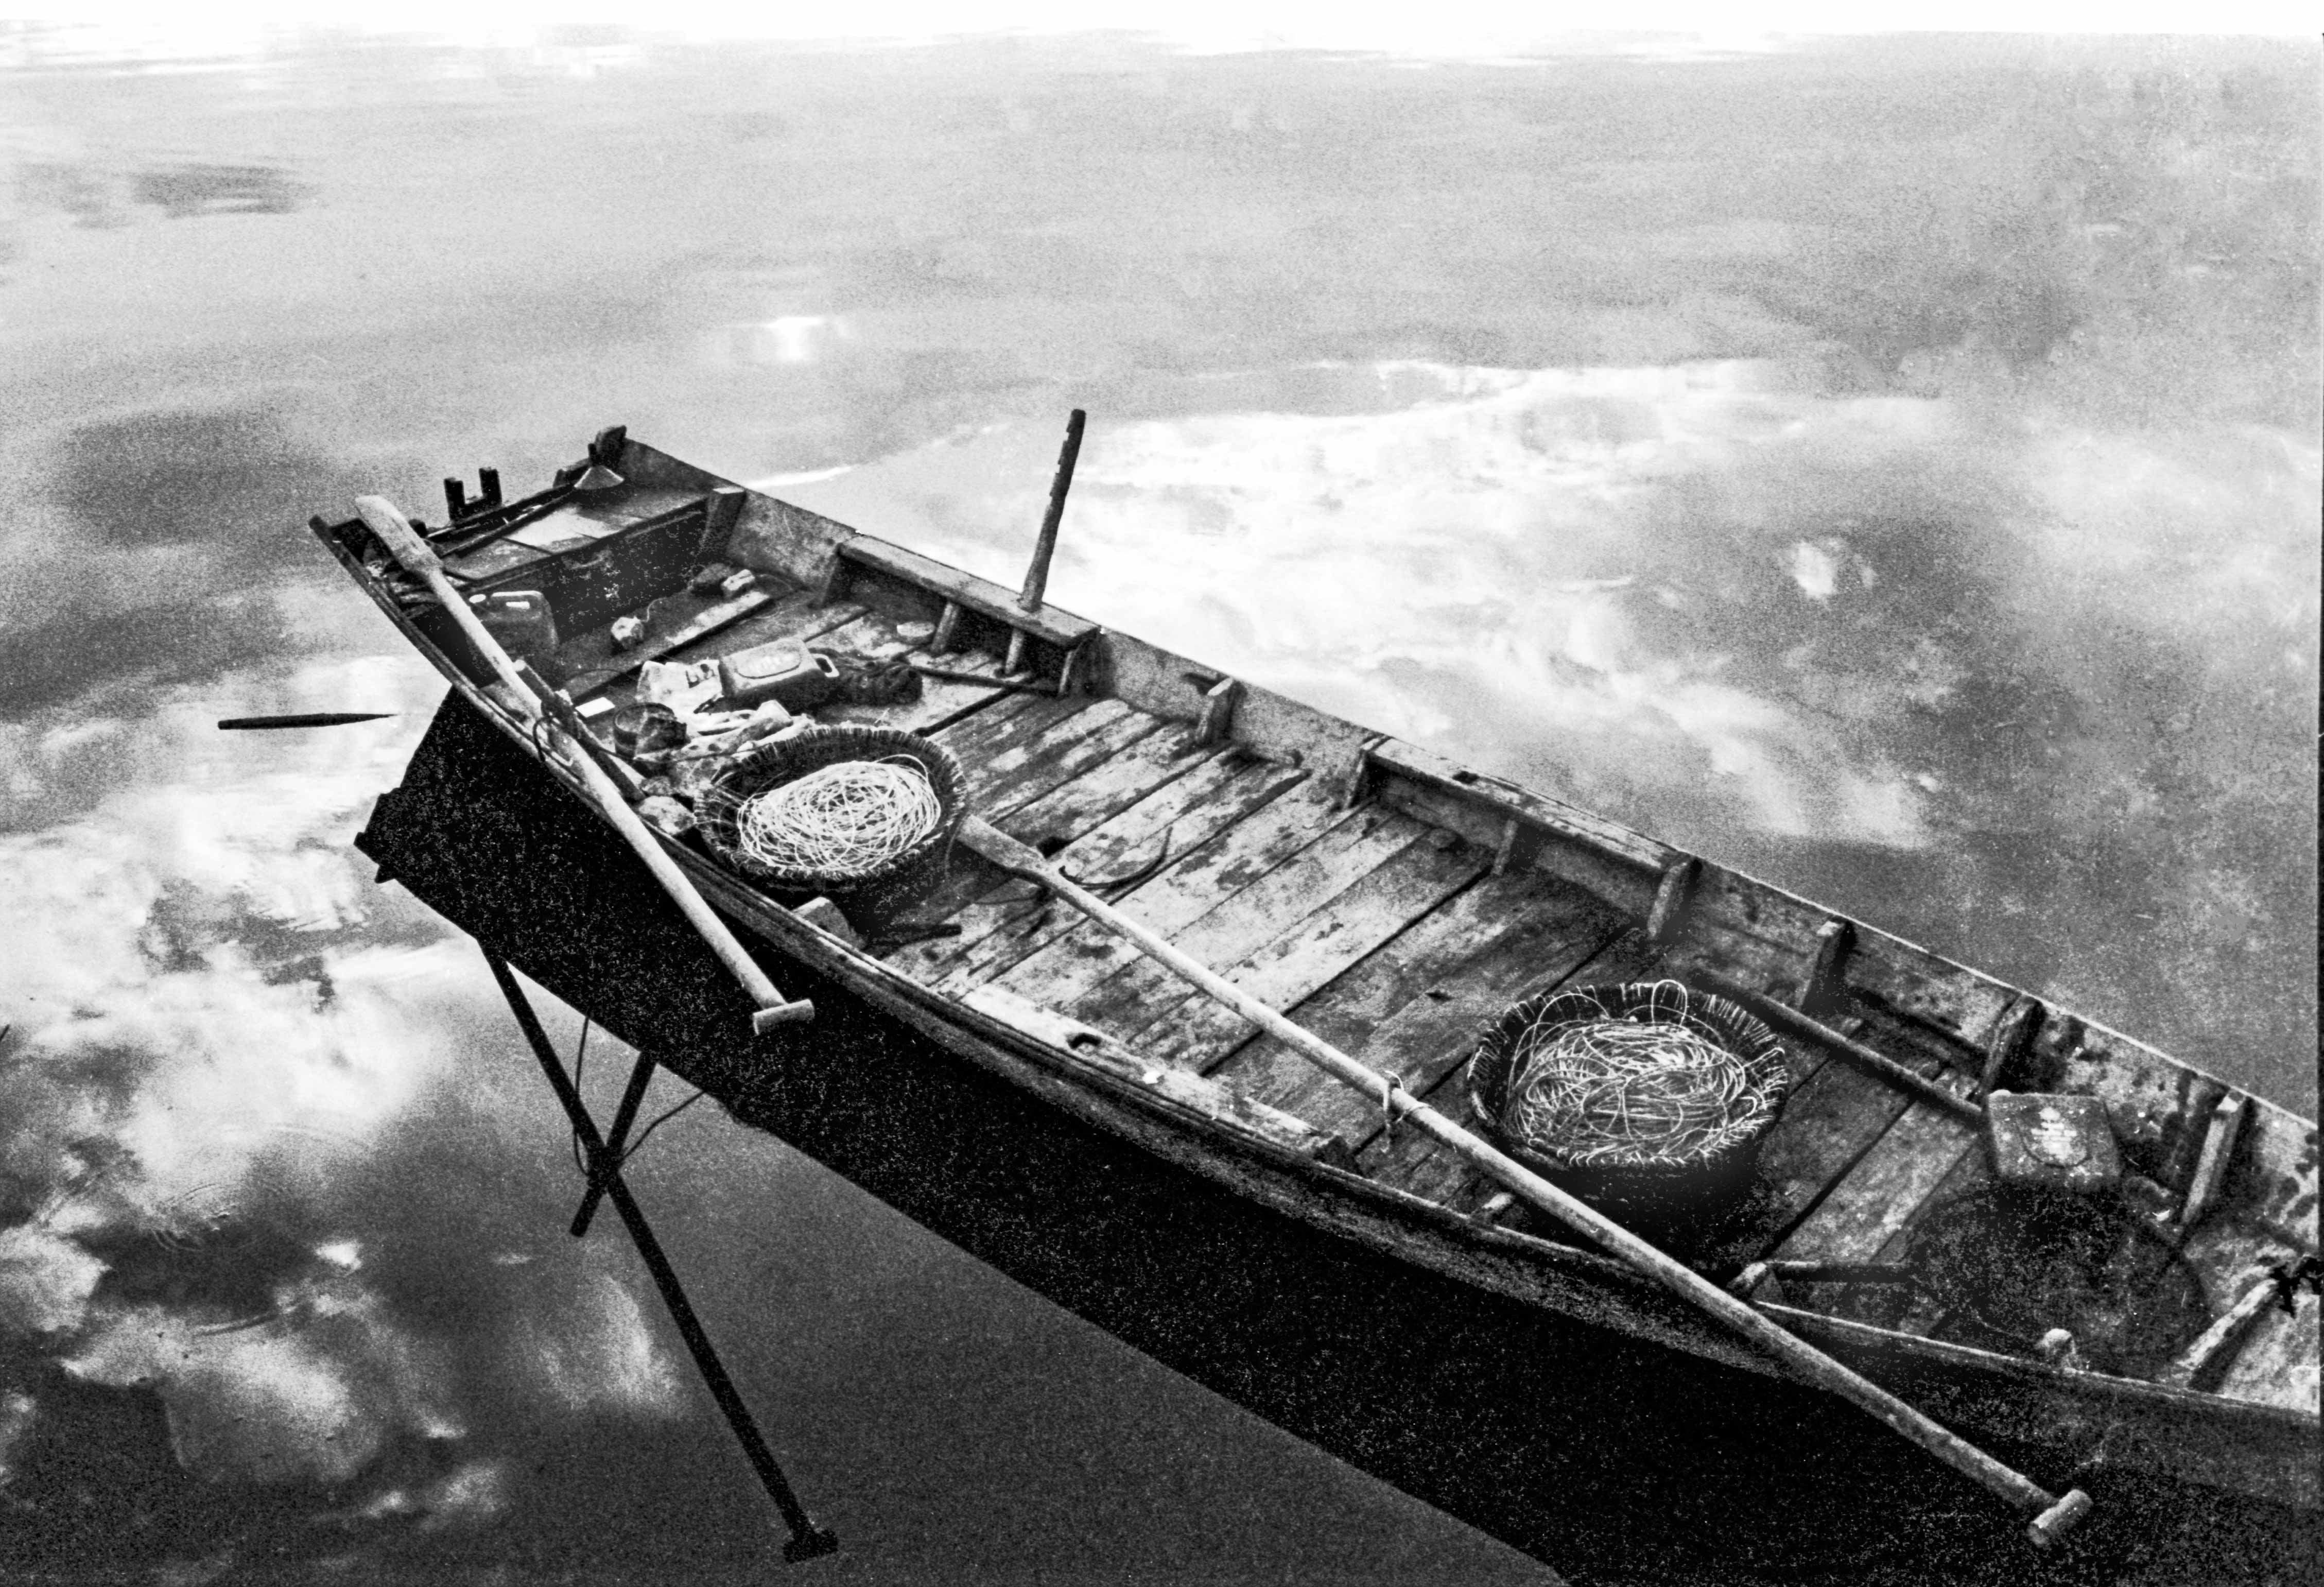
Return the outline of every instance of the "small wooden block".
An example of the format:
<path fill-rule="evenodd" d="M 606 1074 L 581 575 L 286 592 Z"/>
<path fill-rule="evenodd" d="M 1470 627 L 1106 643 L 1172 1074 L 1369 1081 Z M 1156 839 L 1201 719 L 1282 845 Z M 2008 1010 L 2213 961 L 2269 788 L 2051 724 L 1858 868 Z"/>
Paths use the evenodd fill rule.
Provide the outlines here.
<path fill-rule="evenodd" d="M 1675 938 L 1681 928 L 1692 890 L 1702 872 L 1702 862 L 1691 854 L 1673 861 L 1662 872 L 1646 929 L 1648 942 L 1660 947 Z"/>
<path fill-rule="evenodd" d="M 940 656 L 950 654 L 954 649 L 958 629 L 963 616 L 963 607 L 957 603 L 946 601 L 942 609 L 928 646 L 931 654 Z"/>
<path fill-rule="evenodd" d="M 1333 791 L 1333 807 L 1342 810 L 1351 809 L 1361 803 L 1370 793 L 1372 768 L 1370 755 L 1375 744 L 1385 742 L 1384 738 L 1373 738 L 1360 746 L 1349 769 Z"/>
<path fill-rule="evenodd" d="M 1243 686 L 1238 679 L 1223 678 L 1206 691 L 1197 730 L 1198 742 L 1207 745 L 1224 743 L 1230 735 L 1235 709 L 1243 692 Z"/>
<path fill-rule="evenodd" d="M 704 505 L 704 528 L 696 548 L 696 557 L 705 560 L 723 553 L 739 518 L 747 493 L 739 486 L 716 486 L 706 495 Z"/>
<path fill-rule="evenodd" d="M 827 604 L 839 601 L 846 594 L 853 567 L 844 558 L 835 555 L 826 568 L 818 590 L 818 602 Z"/>
<path fill-rule="evenodd" d="M 1514 817 L 1505 822 L 1498 842 L 1490 873 L 1497 877 L 1506 874 L 1520 832 L 1520 824 Z"/>
<path fill-rule="evenodd" d="M 2209 1120 L 2200 1157 L 2176 1224 L 2181 1232 L 2191 1232 L 2210 1210 L 2225 1184 L 2236 1146 L 2252 1105 L 2249 1096 L 2232 1091 L 2218 1102 Z"/>
<path fill-rule="evenodd" d="M 1988 1096 L 1995 1089 L 2006 1084 L 2038 1033 L 2046 1013 L 2045 1006 L 2037 999 L 2021 993 L 1997 1023 L 1988 1048 L 1978 1093 L 1981 1099 Z"/>
<path fill-rule="evenodd" d="M 798 906 L 792 911 L 796 918 L 836 938 L 853 949 L 861 950 L 863 939 L 846 918 L 843 911 L 828 897 L 817 896 Z"/>
<path fill-rule="evenodd" d="M 1997 1091 L 1989 1095 L 1987 1112 L 1987 1144 L 1996 1177 L 2003 1182 L 2041 1184 L 2079 1192 L 2092 1192 L 2110 1188 L 2121 1181 L 2122 1166 L 2104 1103 L 2092 1097 Z"/>
<path fill-rule="evenodd" d="M 2158 1375 L 2158 1380 L 2167 1385 L 2209 1392 L 2215 1389 L 2237 1350 L 2280 1292 L 2273 1276 L 2264 1275 L 2250 1285 L 2242 1296 Z"/>
<path fill-rule="evenodd" d="M 1825 920 L 1818 929 L 1815 955 L 1797 1003 L 1802 1011 L 1817 1017 L 1846 1005 L 1845 979 L 1847 961 L 1855 945 L 1856 930 L 1851 921 L 1836 917 Z"/>

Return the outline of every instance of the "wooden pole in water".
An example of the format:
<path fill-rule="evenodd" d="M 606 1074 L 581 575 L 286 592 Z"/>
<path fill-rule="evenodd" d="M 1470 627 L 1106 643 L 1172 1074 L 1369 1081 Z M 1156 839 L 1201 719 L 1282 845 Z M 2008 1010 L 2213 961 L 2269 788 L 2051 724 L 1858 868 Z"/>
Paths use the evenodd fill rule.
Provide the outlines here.
<path fill-rule="evenodd" d="M 216 725 L 220 731 L 255 731 L 307 728 L 346 724 L 391 718 L 395 713 L 323 712 L 220 719 Z"/>
<path fill-rule="evenodd" d="M 364 496 L 355 503 L 362 520 L 400 565 L 422 580 L 544 736 L 575 770 L 602 817 L 622 836 L 696 931 L 758 1006 L 752 1019 L 752 1030 L 761 1033 L 778 1024 L 811 1020 L 815 1010 L 810 1000 L 788 1001 L 663 849 L 604 769 L 543 708 L 541 694 L 451 586 L 438 557 L 392 503 L 379 496 Z"/>
<path fill-rule="evenodd" d="M 605 1139 L 605 1161 L 592 1166 L 587 1189 L 567 1232 L 575 1239 L 586 1237 L 596 1209 L 607 1188 L 607 1174 L 618 1169 L 627 1152 L 628 1135 L 658 1066 L 650 1053 L 640 1052 Z"/>
<path fill-rule="evenodd" d="M 2058 1498 L 1687 1268 L 1611 1219 L 1583 1204 L 1402 1089 L 1399 1084 L 1329 1044 L 1073 882 L 1035 850 L 972 816 L 958 828 L 959 840 L 976 853 L 1007 871 L 1041 883 L 1220 1002 L 1231 1008 L 1338 1079 L 1380 1102 L 1391 1117 L 1400 1114 L 1562 1223 L 1585 1235 L 1638 1271 L 1751 1341 L 1803 1380 L 1843 1398 L 2018 1509 L 2035 1512 L 2027 1534 L 2036 1546 L 2048 1546 L 2090 1509 L 2090 1499 L 2078 1488 Z"/>
<path fill-rule="evenodd" d="M 1041 608 L 1067 494 L 1071 484 L 1086 419 L 1085 411 L 1075 408 L 1070 414 L 1048 503 L 1018 604 L 1021 610 L 1036 613 Z"/>
<path fill-rule="evenodd" d="M 792 1534 L 784 1549 L 785 1559 L 795 1562 L 831 1554 L 839 1547 L 835 1535 L 816 1525 L 788 1483 L 687 1299 L 676 1273 L 621 1175 L 619 1161 L 599 1133 L 582 1096 L 565 1070 L 507 961 L 489 945 L 480 945 L 493 974 L 582 1143 L 595 1184 L 600 1184 L 628 1231 L 703 1379 L 761 1483 Z"/>

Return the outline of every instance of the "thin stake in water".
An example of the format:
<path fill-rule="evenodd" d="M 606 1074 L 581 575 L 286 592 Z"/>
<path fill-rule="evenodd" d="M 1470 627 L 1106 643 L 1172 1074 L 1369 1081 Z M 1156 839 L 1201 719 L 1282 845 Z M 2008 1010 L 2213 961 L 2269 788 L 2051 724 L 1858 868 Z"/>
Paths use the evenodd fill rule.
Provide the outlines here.
<path fill-rule="evenodd" d="M 327 712 L 238 717 L 219 720 L 216 725 L 220 730 L 235 731 L 289 729 L 329 726 L 391 718 L 398 713 L 330 713 Z"/>

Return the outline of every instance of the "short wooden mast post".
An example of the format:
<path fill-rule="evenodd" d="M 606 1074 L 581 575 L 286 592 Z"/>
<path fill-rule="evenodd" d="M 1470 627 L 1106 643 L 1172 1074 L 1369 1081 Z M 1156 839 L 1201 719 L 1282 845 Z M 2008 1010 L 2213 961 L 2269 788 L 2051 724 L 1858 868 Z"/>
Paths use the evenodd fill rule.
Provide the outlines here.
<path fill-rule="evenodd" d="M 786 1561 L 798 1562 L 835 1553 L 839 1545 L 835 1534 L 816 1525 L 783 1474 L 740 1392 L 724 1370 L 673 1268 L 622 1177 L 618 1149 L 601 1136 L 575 1083 L 567 1072 L 506 959 L 490 945 L 481 945 L 488 965 L 532 1051 L 568 1116 L 589 1164 L 591 1192 L 613 1203 L 706 1386 L 761 1484 L 791 1534 L 783 1550 Z M 641 1095 L 651 1066 L 642 1057 L 630 1090 Z M 625 1096 L 625 1111 L 633 1116 L 636 1102 Z"/>
<path fill-rule="evenodd" d="M 1071 410 L 1048 502 L 1030 564 L 1018 600 L 1019 608 L 1028 612 L 1038 612 L 1043 604 L 1047 578 L 1056 543 L 1065 500 L 1071 484 L 1087 418 L 1084 410 Z"/>
<path fill-rule="evenodd" d="M 1048 501 L 1028 571 L 1016 604 L 1026 613 L 1038 613 L 1043 606 L 1047 584 L 1056 545 L 1065 503 L 1071 485 L 1086 420 L 1084 410 L 1071 411 Z M 1027 641 L 1024 629 L 1012 629 L 1003 673 L 1014 675 L 1020 668 Z"/>

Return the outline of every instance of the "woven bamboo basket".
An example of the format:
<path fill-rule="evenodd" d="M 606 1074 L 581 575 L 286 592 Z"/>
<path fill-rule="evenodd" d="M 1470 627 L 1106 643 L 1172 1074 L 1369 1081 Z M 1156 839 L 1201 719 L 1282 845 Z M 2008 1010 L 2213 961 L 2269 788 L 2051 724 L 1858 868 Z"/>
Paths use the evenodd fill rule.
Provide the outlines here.
<path fill-rule="evenodd" d="M 704 840 L 721 861 L 786 904 L 820 895 L 831 899 L 859 929 L 879 927 L 935 891 L 946 876 L 954 834 L 966 807 L 966 778 L 954 755 L 930 739 L 901 730 L 851 724 L 819 725 L 749 752 L 721 770 L 695 807 Z M 935 829 L 896 857 L 861 875 L 834 875 L 769 865 L 741 846 L 737 826 L 742 807 L 757 795 L 844 761 L 878 761 L 893 758 L 917 764 L 936 795 L 942 814 Z"/>
<path fill-rule="evenodd" d="M 1628 1218 L 1659 1226 L 1711 1222 L 1749 1190 L 1761 1142 L 1777 1117 L 1794 1077 L 1780 1041 L 1767 1027 L 1730 1000 L 1665 983 L 1603 985 L 1539 994 L 1513 1005 L 1480 1040 L 1466 1070 L 1470 1106 L 1485 1133 L 1503 1150 L 1570 1192 Z M 1604 1020 L 1678 1025 L 1741 1062 L 1743 1088 L 1731 1111 L 1735 1120 L 1756 1117 L 1703 1149 L 1625 1149 L 1582 1127 L 1563 1140 L 1542 1140 L 1517 1128 L 1511 1118 L 1512 1089 L 1528 1048 L 1568 1029 Z"/>

